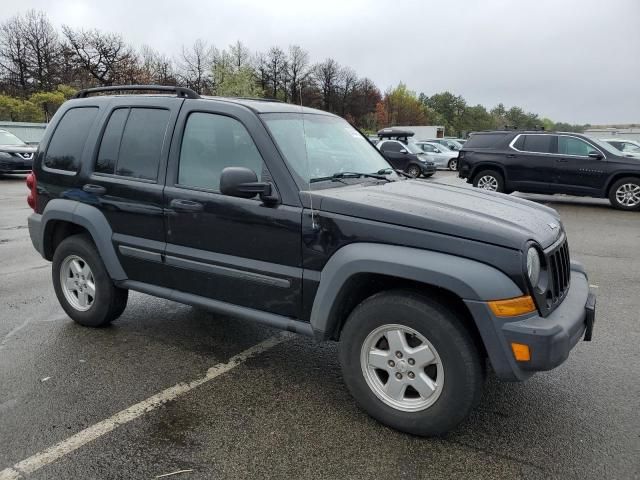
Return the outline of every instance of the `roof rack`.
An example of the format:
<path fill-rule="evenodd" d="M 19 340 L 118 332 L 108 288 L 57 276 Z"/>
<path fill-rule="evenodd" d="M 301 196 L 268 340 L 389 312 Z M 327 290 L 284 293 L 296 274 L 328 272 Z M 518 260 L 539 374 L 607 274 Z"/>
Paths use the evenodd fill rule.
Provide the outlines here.
<path fill-rule="evenodd" d="M 105 92 L 116 92 L 139 91 L 162 92 L 170 92 L 175 93 L 177 97 L 182 98 L 197 99 L 201 98 L 200 95 L 191 89 L 185 87 L 154 85 L 120 85 L 118 86 L 108 86 L 85 89 L 79 91 L 71 98 L 86 98 L 93 94 Z"/>

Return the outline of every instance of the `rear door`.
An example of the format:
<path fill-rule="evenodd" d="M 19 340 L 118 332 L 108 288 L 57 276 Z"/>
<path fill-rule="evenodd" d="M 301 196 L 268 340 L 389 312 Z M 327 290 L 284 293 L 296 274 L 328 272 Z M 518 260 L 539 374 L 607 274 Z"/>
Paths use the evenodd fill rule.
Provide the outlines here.
<path fill-rule="evenodd" d="M 175 290 L 241 306 L 298 318 L 302 292 L 301 229 L 302 206 L 291 203 L 264 204 L 258 197 L 247 199 L 220 194 L 220 176 L 225 167 L 245 167 L 254 171 L 260 181 L 272 182 L 278 190 L 278 168 L 270 169 L 265 161 L 274 161 L 275 148 L 266 131 L 254 114 L 239 106 L 206 100 L 188 101 L 180 113 L 170 159 L 165 192 L 165 206 L 167 229 L 167 244 L 165 260 Z"/>
<path fill-rule="evenodd" d="M 174 124 L 183 99 L 133 96 L 124 96 L 111 101 L 94 154 L 91 171 L 83 186 L 83 200 L 100 209 L 107 219 L 113 231 L 113 242 L 122 265 L 129 279 L 164 286 L 168 284 L 161 262 L 165 246 L 165 228 L 163 212 L 163 194 L 166 164 Z"/>
<path fill-rule="evenodd" d="M 557 145 L 558 179 L 559 188 L 565 193 L 570 193 L 592 195 L 597 195 L 604 189 L 608 174 L 608 164 L 605 154 L 596 146 L 580 138 L 569 135 L 559 135 Z M 591 152 L 599 154 L 603 157 L 599 159 L 589 157 Z"/>
<path fill-rule="evenodd" d="M 509 189 L 533 192 L 553 192 L 557 187 L 557 176 L 558 164 L 554 155 L 556 136 L 549 134 L 519 134 L 509 145 L 505 160 Z"/>

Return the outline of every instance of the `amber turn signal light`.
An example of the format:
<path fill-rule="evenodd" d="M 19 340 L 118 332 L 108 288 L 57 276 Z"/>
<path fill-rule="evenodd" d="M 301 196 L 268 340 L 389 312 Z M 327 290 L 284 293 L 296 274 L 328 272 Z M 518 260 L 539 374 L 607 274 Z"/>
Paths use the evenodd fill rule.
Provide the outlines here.
<path fill-rule="evenodd" d="M 514 356 L 517 361 L 529 361 L 531 358 L 531 353 L 528 345 L 513 342 L 511 344 L 511 348 Z"/>
<path fill-rule="evenodd" d="M 491 301 L 487 303 L 494 314 L 499 317 L 511 317 L 533 312 L 536 310 L 535 304 L 531 296 L 524 296 L 503 300 Z"/>

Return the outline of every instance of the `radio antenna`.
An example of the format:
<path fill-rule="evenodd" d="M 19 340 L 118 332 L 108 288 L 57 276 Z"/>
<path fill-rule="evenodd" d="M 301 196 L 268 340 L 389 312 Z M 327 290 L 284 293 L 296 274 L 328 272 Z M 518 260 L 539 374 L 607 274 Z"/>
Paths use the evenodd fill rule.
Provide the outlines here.
<path fill-rule="evenodd" d="M 304 89 L 301 82 L 299 90 L 299 98 L 300 112 L 302 123 L 303 135 L 305 154 L 305 160 L 307 171 L 307 176 L 309 177 L 307 180 L 308 193 L 310 202 L 311 218 L 312 225 L 311 226 L 313 230 L 317 229 L 317 225 L 315 221 L 315 217 L 313 205 L 313 197 L 311 192 L 310 181 L 310 170 L 309 157 L 307 147 L 307 143 L 305 121 L 305 115 L 303 109 L 302 89 Z"/>

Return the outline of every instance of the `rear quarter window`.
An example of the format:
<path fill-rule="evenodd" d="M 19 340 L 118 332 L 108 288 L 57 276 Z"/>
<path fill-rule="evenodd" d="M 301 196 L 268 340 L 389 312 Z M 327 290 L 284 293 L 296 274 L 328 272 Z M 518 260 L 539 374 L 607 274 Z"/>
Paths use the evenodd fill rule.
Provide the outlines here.
<path fill-rule="evenodd" d="M 47 148 L 43 163 L 46 168 L 72 172 L 77 172 L 81 164 L 81 157 L 87 137 L 99 110 L 98 107 L 76 107 L 68 110 L 61 119 L 56 127 L 52 137 Z"/>
<path fill-rule="evenodd" d="M 464 145 L 464 149 L 471 148 L 494 148 L 498 146 L 505 138 L 505 134 L 501 133 L 489 133 L 485 134 L 476 134 L 472 135 L 468 141 Z"/>

